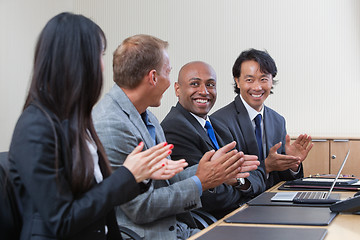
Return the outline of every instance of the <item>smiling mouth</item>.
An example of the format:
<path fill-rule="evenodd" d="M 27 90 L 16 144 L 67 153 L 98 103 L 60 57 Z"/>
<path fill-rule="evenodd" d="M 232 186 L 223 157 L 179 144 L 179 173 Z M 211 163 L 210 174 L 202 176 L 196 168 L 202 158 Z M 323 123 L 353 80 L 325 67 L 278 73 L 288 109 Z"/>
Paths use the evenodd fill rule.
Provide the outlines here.
<path fill-rule="evenodd" d="M 252 97 L 259 98 L 264 94 L 262 93 L 260 94 L 251 94 Z"/>
<path fill-rule="evenodd" d="M 209 102 L 209 100 L 207 99 L 195 99 L 195 102 L 203 104 Z"/>

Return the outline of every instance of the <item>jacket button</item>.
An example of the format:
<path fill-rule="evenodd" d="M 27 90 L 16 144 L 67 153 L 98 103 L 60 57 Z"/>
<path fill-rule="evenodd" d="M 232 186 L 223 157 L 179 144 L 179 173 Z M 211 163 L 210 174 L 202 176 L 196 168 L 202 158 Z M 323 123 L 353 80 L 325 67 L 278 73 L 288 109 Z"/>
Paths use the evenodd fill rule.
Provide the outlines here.
<path fill-rule="evenodd" d="M 175 227 L 174 229 L 174 226 L 170 226 L 169 229 L 170 231 L 174 231 Z"/>

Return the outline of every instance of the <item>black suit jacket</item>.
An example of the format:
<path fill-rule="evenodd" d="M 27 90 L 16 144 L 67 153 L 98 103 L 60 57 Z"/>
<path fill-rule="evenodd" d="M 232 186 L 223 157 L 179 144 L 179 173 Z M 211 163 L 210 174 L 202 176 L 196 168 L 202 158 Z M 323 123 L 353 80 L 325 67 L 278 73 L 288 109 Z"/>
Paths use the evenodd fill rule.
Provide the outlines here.
<path fill-rule="evenodd" d="M 168 143 L 174 144 L 174 148 L 170 157 L 175 160 L 182 159 L 186 159 L 190 166 L 197 164 L 204 154 L 208 151 L 215 149 L 205 130 L 196 119 L 186 110 L 179 103 L 174 107 L 172 107 L 170 111 L 161 123 L 163 129 Z M 251 192 L 243 192 L 231 186 L 223 184 L 217 187 L 214 192 L 212 191 L 205 191 L 201 197 L 203 208 L 206 211 L 211 213 L 218 218 L 223 216 L 243 203 L 249 200 L 252 194 Z M 221 147 L 233 141 L 231 134 L 225 126 L 215 119 L 210 118 L 219 146 Z"/>
<path fill-rule="evenodd" d="M 220 109 L 211 115 L 212 119 L 215 119 L 221 122 L 228 127 L 234 139 L 237 143 L 237 147 L 239 151 L 242 151 L 246 154 L 259 156 L 259 151 L 257 145 L 254 129 L 251 122 L 247 111 L 239 95 L 238 94 L 233 102 Z M 264 106 L 264 114 L 263 118 L 264 124 L 264 131 L 266 142 L 266 157 L 269 153 L 269 149 L 279 142 L 283 143 L 277 153 L 285 154 L 285 141 L 286 133 L 285 120 L 286 119 L 270 108 Z M 281 171 L 274 171 L 270 173 L 268 180 L 266 177 L 264 161 L 261 161 L 261 164 L 256 171 L 251 172 L 249 179 L 255 194 L 257 195 L 279 182 L 286 180 L 291 180 L 303 177 L 302 165 L 300 171 L 294 175 L 289 170 Z"/>
<path fill-rule="evenodd" d="M 67 120 L 60 122 L 56 116 L 39 105 L 29 105 L 21 115 L 15 128 L 9 152 L 10 174 L 16 190 L 20 199 L 20 203 L 23 210 L 23 223 L 20 239 L 109 239 L 121 239 L 115 216 L 114 207 L 130 200 L 139 194 L 140 189 L 133 176 L 124 166 L 120 168 L 99 184 L 94 183 L 92 188 L 80 196 L 75 197 L 71 192 L 69 177 L 65 173 L 66 163 L 65 159 L 68 158 L 69 144 L 67 133 Z M 55 166 L 55 154 L 59 155 L 58 171 Z M 108 234 L 105 236 L 105 224 L 108 228 Z"/>

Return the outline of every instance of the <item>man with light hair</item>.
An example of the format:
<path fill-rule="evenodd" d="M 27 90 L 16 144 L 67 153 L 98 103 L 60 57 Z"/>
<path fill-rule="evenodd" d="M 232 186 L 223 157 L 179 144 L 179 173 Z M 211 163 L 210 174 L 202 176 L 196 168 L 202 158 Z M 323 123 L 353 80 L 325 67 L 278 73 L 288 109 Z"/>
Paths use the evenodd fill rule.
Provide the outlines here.
<path fill-rule="evenodd" d="M 170 84 L 169 76 L 171 69 L 167 48 L 168 43 L 152 36 L 146 35 L 135 35 L 124 40 L 122 44 L 115 50 L 113 58 L 113 67 L 115 84 L 93 110 L 93 118 L 96 130 L 114 169 L 119 167 L 134 147 L 143 141 L 146 149 L 151 147 L 158 143 L 166 141 L 163 131 L 156 117 L 147 108 L 160 106 L 162 96 Z M 241 154 L 233 149 L 237 143 L 233 142 L 216 151 L 212 151 L 205 153 L 198 165 L 186 169 L 168 181 L 154 180 L 145 181 L 142 183 L 148 187 L 147 191 L 117 209 L 117 219 L 119 224 L 128 227 L 145 239 L 158 240 L 185 239 L 199 231 L 189 211 L 193 209 L 201 207 L 200 197 L 203 191 L 217 186 L 228 180 L 242 175 L 241 166 L 244 161 Z"/>

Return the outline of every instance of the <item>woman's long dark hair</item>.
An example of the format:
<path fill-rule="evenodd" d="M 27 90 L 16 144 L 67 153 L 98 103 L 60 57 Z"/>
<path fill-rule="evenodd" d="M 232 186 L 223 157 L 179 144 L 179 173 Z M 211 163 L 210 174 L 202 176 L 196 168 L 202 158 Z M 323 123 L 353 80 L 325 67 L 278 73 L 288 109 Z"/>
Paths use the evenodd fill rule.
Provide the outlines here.
<path fill-rule="evenodd" d="M 33 74 L 31 84 L 24 109 L 32 103 L 37 102 L 44 106 L 58 117 L 60 121 L 69 120 L 68 129 L 64 130 L 68 132 L 69 140 L 70 156 L 66 165 L 71 166 L 67 173 L 70 179 L 72 190 L 75 195 L 83 193 L 90 188 L 94 180 L 94 164 L 87 145 L 87 140 L 93 139 L 98 147 L 99 163 L 104 177 L 108 176 L 111 170 L 103 148 L 95 132 L 91 116 L 91 112 L 101 93 L 103 81 L 101 66 L 101 55 L 106 46 L 106 38 L 101 28 L 88 18 L 70 13 L 61 13 L 50 20 L 46 25 L 39 36 L 35 51 Z M 56 161 L 58 167 L 58 159 Z"/>

